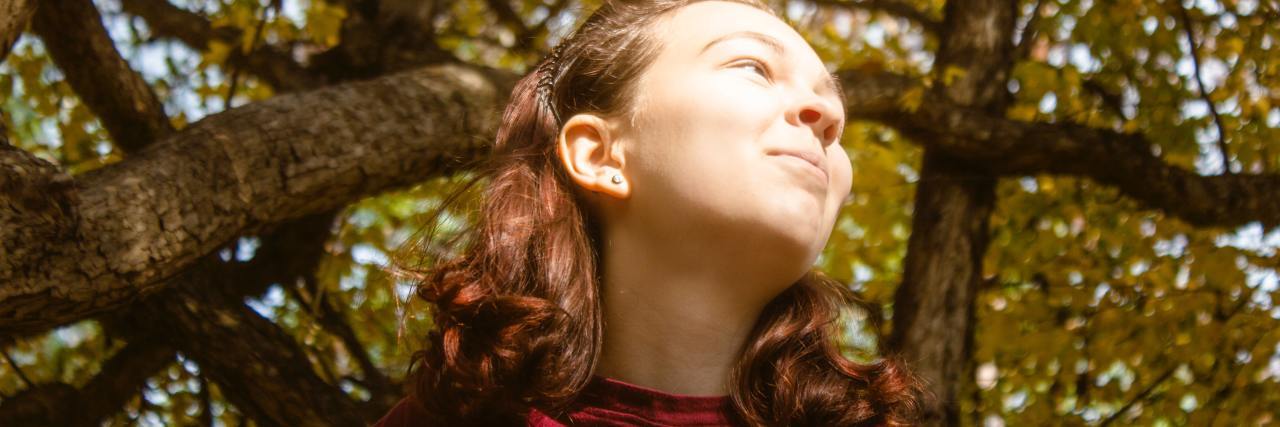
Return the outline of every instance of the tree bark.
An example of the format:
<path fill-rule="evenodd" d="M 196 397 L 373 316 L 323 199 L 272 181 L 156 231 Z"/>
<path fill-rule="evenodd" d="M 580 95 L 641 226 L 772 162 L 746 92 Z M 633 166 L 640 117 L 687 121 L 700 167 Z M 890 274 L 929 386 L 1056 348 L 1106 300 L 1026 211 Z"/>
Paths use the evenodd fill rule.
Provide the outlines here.
<path fill-rule="evenodd" d="M 362 426 L 375 420 L 376 415 L 367 411 L 334 385 L 326 382 L 316 375 L 311 362 L 299 345 L 285 331 L 244 304 L 232 284 L 222 282 L 218 277 L 222 262 L 213 253 L 176 279 L 180 284 L 134 305 L 126 317 L 128 324 L 150 337 L 162 337 L 200 365 L 203 373 L 218 384 L 226 399 L 262 426 Z"/>
<path fill-rule="evenodd" d="M 1059 123 L 1023 122 L 1005 118 L 1002 112 L 967 107 L 949 99 L 943 94 L 925 92 L 917 109 L 904 109 L 899 102 L 907 93 L 925 89 L 920 83 L 903 76 L 882 72 L 844 71 L 840 74 L 848 101 L 846 110 L 850 118 L 873 120 L 889 126 L 911 137 L 912 142 L 963 161 L 975 168 L 999 176 L 1054 174 L 1084 177 L 1115 188 L 1148 208 L 1157 209 L 1199 227 L 1236 227 L 1257 221 L 1269 228 L 1280 226 L 1280 175 L 1273 173 L 1205 176 L 1183 167 L 1170 164 L 1153 154 L 1154 143 L 1139 133 L 1123 133 L 1065 122 Z"/>
<path fill-rule="evenodd" d="M 155 36 L 180 40 L 196 51 L 207 51 L 211 42 L 217 41 L 237 48 L 241 42 L 241 30 L 231 27 L 215 27 L 205 18 L 197 14 L 177 7 L 165 0 L 121 0 L 122 11 L 142 18 Z M 292 59 L 288 51 L 269 44 L 264 44 L 245 54 L 240 48 L 232 49 L 227 60 L 229 66 L 243 69 L 261 79 L 278 92 L 290 92 L 320 87 L 324 81 Z"/>
<path fill-rule="evenodd" d="M 139 393 L 147 379 L 174 361 L 175 351 L 166 345 L 144 342 L 131 342 L 104 363 L 99 372 L 87 383 L 78 389 L 64 383 L 40 384 L 0 403 L 0 425 L 11 426 L 51 425 L 81 427 L 100 426 L 109 417 L 121 411 L 128 400 Z"/>
<path fill-rule="evenodd" d="M 100 120 L 114 142 L 126 151 L 133 152 L 169 134 L 172 128 L 160 102 L 143 79 L 120 55 L 102 23 L 102 19 L 91 0 L 43 0 L 37 9 L 32 25 L 33 30 L 40 35 L 49 53 L 68 83 L 83 102 Z"/>
<path fill-rule="evenodd" d="M 959 391 L 962 381 L 967 381 L 975 323 L 974 304 L 982 278 L 982 260 L 988 244 L 988 221 L 995 204 L 995 177 L 981 168 L 926 146 L 913 211 L 912 229 L 904 266 L 903 282 L 896 292 L 893 310 L 893 325 L 888 347 L 909 361 L 937 400 L 935 405 L 926 406 L 926 425 L 959 425 Z M 1009 99 L 1005 86 L 1012 61 L 1012 36 L 1017 3 L 1011 0 L 952 0 L 946 3 L 942 43 L 935 66 L 935 78 L 944 84 L 937 87 L 938 95 L 964 107 L 995 113 L 1002 112 Z M 963 74 L 948 84 L 951 67 L 963 70 Z M 920 135 L 907 132 L 908 138 L 919 139 Z"/>
<path fill-rule="evenodd" d="M 57 231 L 73 230 L 75 238 L 46 239 L 37 231 L 16 231 L 36 238 L 6 243 L 6 250 L 17 252 L 34 264 L 20 264 L 8 257 L 0 258 L 0 336 L 45 329 L 107 311 L 153 291 L 192 262 L 230 239 L 297 217 L 335 209 L 363 197 L 468 166 L 465 161 L 478 159 L 485 153 L 497 121 L 500 103 L 514 82 L 510 75 L 458 65 L 444 65 L 298 94 L 285 95 L 213 115 L 123 161 L 80 175 L 69 192 L 46 196 L 44 204 L 69 207 L 69 213 L 42 228 Z M 18 206 L 0 219 L 23 218 L 24 206 Z M 14 205 L 9 193 L 0 194 L 0 206 Z"/>
<path fill-rule="evenodd" d="M 0 0 L 0 63 L 6 58 L 12 47 L 22 33 L 35 9 L 35 2 L 31 0 Z"/>

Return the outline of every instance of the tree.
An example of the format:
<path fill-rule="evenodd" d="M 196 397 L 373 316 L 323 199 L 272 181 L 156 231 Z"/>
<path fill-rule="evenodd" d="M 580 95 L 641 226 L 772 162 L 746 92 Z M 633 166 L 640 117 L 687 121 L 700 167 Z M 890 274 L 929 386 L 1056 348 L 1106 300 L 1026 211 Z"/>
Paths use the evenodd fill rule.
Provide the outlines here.
<path fill-rule="evenodd" d="M 357 425 L 372 421 L 399 398 L 408 356 L 426 327 L 424 307 L 404 304 L 410 283 L 387 273 L 386 258 L 427 224 L 420 223 L 484 154 L 513 82 L 598 1 L 509 1 L 316 0 L 312 1 L 0 0 L 0 85 L 5 131 L 0 133 L 0 341 L 0 425 L 180 424 Z M 1268 0 L 1214 4 L 1167 1 L 791 0 L 776 5 L 842 77 L 850 120 L 843 141 L 854 164 L 854 189 L 818 266 L 880 307 L 857 318 L 846 341 L 855 354 L 877 351 L 905 356 L 941 402 L 929 412 L 931 425 L 1149 424 L 1236 425 L 1268 422 L 1280 400 L 1277 318 L 1280 223 L 1280 158 L 1274 142 L 1280 131 L 1280 4 Z M 440 223 L 448 233 L 466 229 L 467 212 L 451 211 Z"/>

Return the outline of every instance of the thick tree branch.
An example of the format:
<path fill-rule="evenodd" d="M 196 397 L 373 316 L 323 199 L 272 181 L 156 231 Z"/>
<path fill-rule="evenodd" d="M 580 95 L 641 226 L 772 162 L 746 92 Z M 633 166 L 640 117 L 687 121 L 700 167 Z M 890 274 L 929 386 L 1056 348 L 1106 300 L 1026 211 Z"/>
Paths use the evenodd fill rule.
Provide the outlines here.
<path fill-rule="evenodd" d="M 13 426 L 27 425 L 98 426 L 105 420 L 122 409 L 127 401 L 138 394 L 147 379 L 173 361 L 175 353 L 173 349 L 165 345 L 148 342 L 137 342 L 129 344 L 105 362 L 99 372 L 87 383 L 79 388 L 59 383 L 45 384 L 26 390 L 13 398 L 4 400 L 0 407 L 0 425 Z"/>
<path fill-rule="evenodd" d="M 499 20 L 512 27 L 514 33 L 519 34 L 523 34 L 529 32 L 529 27 L 515 11 L 511 5 L 510 0 L 484 0 L 490 11 L 496 14 Z"/>
<path fill-rule="evenodd" d="M 434 18 L 440 12 L 439 1 L 400 0 L 353 0 L 347 5 L 348 15 L 342 24 L 340 44 L 311 58 L 311 70 L 335 82 L 364 79 L 421 66 L 457 60 L 451 54 L 438 46 L 434 31 Z"/>
<path fill-rule="evenodd" d="M 69 213 L 42 228 L 75 232 L 75 239 L 5 241 L 6 250 L 22 254 L 34 264 L 14 263 L 10 257 L 0 258 L 0 336 L 52 327 L 109 310 L 162 287 L 165 280 L 230 239 L 294 218 L 338 208 L 360 198 L 454 170 L 483 155 L 496 126 L 500 105 L 513 85 L 514 76 L 457 65 L 444 65 L 298 94 L 280 96 L 207 117 L 127 160 L 80 175 L 73 191 L 44 198 L 44 205 L 66 206 Z M 9 193 L 0 194 L 0 207 L 15 204 Z M 0 229 L 12 230 L 14 217 L 0 217 L 8 221 Z"/>
<path fill-rule="evenodd" d="M 203 372 L 218 384 L 228 400 L 262 426 L 361 426 L 373 421 L 377 415 L 369 413 L 337 387 L 325 382 L 314 373 L 311 362 L 296 342 L 285 331 L 244 304 L 238 296 L 225 290 L 233 284 L 224 283 L 218 275 L 222 263 L 213 253 L 174 279 L 181 284 L 136 304 L 127 316 L 130 324 L 149 335 L 163 337 L 201 366 Z"/>
<path fill-rule="evenodd" d="M 298 367 L 298 359 L 306 360 L 306 353 L 279 327 L 263 319 L 241 319 L 246 323 L 233 328 L 223 319 L 223 329 L 202 325 L 210 321 L 193 314 L 199 312 L 219 312 L 242 313 L 243 297 L 259 295 L 275 282 L 285 286 L 313 273 L 324 253 L 324 244 L 329 238 L 336 212 L 331 211 L 292 220 L 260 235 L 260 244 L 251 260 L 220 262 L 212 255 L 171 280 L 169 290 L 145 299 L 144 303 L 104 316 L 104 324 L 131 339 L 161 339 L 169 342 L 201 366 L 201 375 L 218 383 L 231 402 L 262 425 L 282 425 L 275 409 L 303 402 L 308 405 L 324 404 L 329 406 L 317 408 L 301 408 L 285 415 L 302 417 L 289 425 L 353 425 L 348 417 L 372 418 L 387 411 L 399 396 L 399 391 L 371 390 L 372 398 L 366 403 L 350 402 L 339 388 L 322 380 L 306 365 Z M 226 334 L 246 335 L 250 340 L 248 346 L 267 345 L 271 350 L 248 349 L 232 345 L 240 354 L 229 356 L 221 354 L 216 343 L 226 342 Z M 186 307 L 178 314 L 161 312 L 159 307 Z M 299 381 L 301 388 L 281 387 L 282 382 Z M 246 359 L 252 359 L 254 369 L 239 369 Z M 189 300 L 194 295 L 200 296 L 198 306 Z M 270 370 L 272 366 L 284 366 L 283 372 Z M 165 325 L 156 325 L 156 318 L 165 318 Z"/>
<path fill-rule="evenodd" d="M 1115 186 L 1125 194 L 1151 208 L 1160 210 L 1197 226 L 1237 227 L 1257 220 L 1269 228 L 1280 225 L 1280 174 L 1241 174 L 1226 176 L 1204 176 L 1182 167 L 1169 164 L 1152 154 L 1153 143 L 1140 134 L 1126 134 L 1067 123 L 1031 123 L 1016 121 L 961 107 L 932 95 L 906 77 L 885 73 L 866 73 L 850 71 L 842 73 L 850 117 L 880 121 L 899 130 L 921 145 L 935 148 L 1001 175 L 1061 174 L 1088 177 L 1098 182 Z M 912 111 L 898 105 L 904 94 L 923 90 L 919 108 Z"/>
<path fill-rule="evenodd" d="M 23 277 L 41 274 L 36 267 L 45 254 L 55 251 L 59 246 L 74 238 L 78 215 L 72 201 L 75 195 L 72 177 L 55 165 L 9 144 L 0 125 L 0 225 L 0 260 L 0 271 L 7 271 L 11 277 Z"/>
<path fill-rule="evenodd" d="M 64 75 L 67 82 L 85 104 L 100 120 L 117 145 L 129 152 L 138 151 L 144 146 L 170 133 L 172 129 L 163 110 L 163 106 L 140 75 L 120 56 L 102 23 L 101 16 L 90 0 L 45 0 L 37 9 L 32 25 L 34 32 L 40 35 L 50 55 Z"/>
<path fill-rule="evenodd" d="M 4 60 L 28 23 L 35 9 L 36 2 L 32 0 L 0 0 L 0 63 Z"/>
<path fill-rule="evenodd" d="M 825 5 L 859 9 L 875 12 L 882 12 L 897 17 L 906 19 L 922 27 L 926 33 L 936 35 L 942 33 L 942 26 L 940 20 L 930 17 L 927 13 L 912 5 L 900 0 L 811 0 L 818 5 Z"/>
<path fill-rule="evenodd" d="M 239 47 L 242 30 L 232 27 L 215 27 L 203 16 L 177 7 L 165 0 L 121 0 L 122 7 L 125 12 L 142 18 L 154 36 L 179 40 L 193 49 L 205 52 L 213 40 Z M 260 45 L 246 55 L 239 49 L 232 49 L 228 61 L 231 66 L 243 68 L 280 92 L 289 92 L 318 87 L 323 84 L 323 80 L 304 68 L 293 59 L 286 50 L 270 45 Z"/>

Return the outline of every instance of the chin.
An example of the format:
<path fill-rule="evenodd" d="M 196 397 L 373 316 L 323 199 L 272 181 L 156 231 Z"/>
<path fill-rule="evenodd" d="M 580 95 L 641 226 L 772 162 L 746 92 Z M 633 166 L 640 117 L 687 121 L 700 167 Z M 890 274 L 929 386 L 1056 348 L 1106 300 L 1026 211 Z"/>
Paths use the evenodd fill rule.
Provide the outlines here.
<path fill-rule="evenodd" d="M 825 239 L 816 239 L 812 233 L 797 233 L 797 229 L 783 230 L 775 246 L 767 251 L 774 255 L 774 259 L 779 265 L 780 271 L 794 272 L 797 278 L 812 267 L 822 250 Z"/>

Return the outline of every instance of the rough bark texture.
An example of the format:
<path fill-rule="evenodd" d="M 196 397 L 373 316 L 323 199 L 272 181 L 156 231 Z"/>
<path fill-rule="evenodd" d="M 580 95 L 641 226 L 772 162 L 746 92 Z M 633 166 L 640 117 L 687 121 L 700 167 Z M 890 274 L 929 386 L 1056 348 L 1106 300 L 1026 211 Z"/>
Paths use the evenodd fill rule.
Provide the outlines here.
<path fill-rule="evenodd" d="M 0 225 L 0 265 L 7 272 L 3 277 L 34 277 L 42 273 L 36 267 L 44 255 L 55 251 L 75 238 L 74 228 L 78 220 L 74 206 L 70 201 L 74 197 L 72 177 L 47 161 L 9 144 L 0 125 Z"/>
<path fill-rule="evenodd" d="M 982 169 L 934 148 L 926 147 L 913 210 L 912 230 L 904 263 L 903 281 L 895 294 L 892 333 L 887 346 L 908 360 L 938 400 L 936 405 L 927 408 L 926 425 L 959 425 L 958 389 L 967 376 L 975 323 L 974 303 L 981 281 L 982 259 L 988 244 L 988 220 L 995 203 L 995 177 Z M 935 68 L 941 77 L 950 66 L 960 68 L 966 73 L 951 84 L 937 87 L 938 96 L 968 108 L 990 112 L 1002 112 L 1008 97 L 1005 86 L 1009 73 L 1016 2 L 1007 0 L 950 0 L 946 6 L 942 43 Z M 922 135 L 904 132 L 909 138 L 920 139 Z"/>
<path fill-rule="evenodd" d="M 343 206 L 366 195 L 417 182 L 442 171 L 464 166 L 460 160 L 477 159 L 486 149 L 506 93 L 513 82 L 503 74 L 490 74 L 465 66 L 445 65 L 294 95 L 287 95 L 210 116 L 124 161 L 86 173 L 76 180 L 74 190 L 46 202 L 69 207 L 74 223 L 45 225 L 54 230 L 74 230 L 76 239 L 58 239 L 53 247 L 41 247 L 25 258 L 39 261 L 34 265 L 15 264 L 9 257 L 0 260 L 0 335 L 48 328 L 117 307 L 151 291 L 195 260 L 233 238 L 282 221 Z"/>

